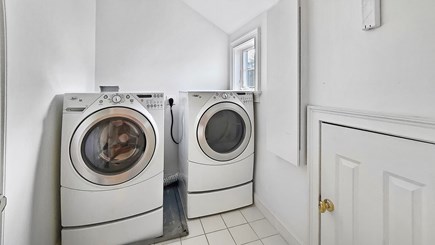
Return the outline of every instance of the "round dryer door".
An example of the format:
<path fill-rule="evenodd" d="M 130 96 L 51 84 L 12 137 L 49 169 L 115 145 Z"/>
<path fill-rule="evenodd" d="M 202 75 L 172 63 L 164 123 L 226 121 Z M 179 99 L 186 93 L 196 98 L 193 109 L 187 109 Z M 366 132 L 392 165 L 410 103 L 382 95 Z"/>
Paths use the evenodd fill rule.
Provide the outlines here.
<path fill-rule="evenodd" d="M 89 116 L 79 125 L 72 138 L 70 148 L 71 159 L 75 169 L 84 178 L 93 183 L 103 185 L 116 185 L 127 181 L 133 178 L 146 168 L 154 153 L 156 143 L 156 139 L 154 129 L 148 119 L 140 113 L 134 110 L 125 108 L 116 107 L 101 110 Z"/>
<path fill-rule="evenodd" d="M 246 148 L 249 142 L 251 135 L 251 123 L 248 115 L 244 109 L 238 105 L 230 102 L 222 102 L 211 106 L 202 116 L 199 121 L 197 131 L 197 136 L 198 142 L 203 152 L 209 157 L 218 161 L 228 161 L 240 156 Z"/>

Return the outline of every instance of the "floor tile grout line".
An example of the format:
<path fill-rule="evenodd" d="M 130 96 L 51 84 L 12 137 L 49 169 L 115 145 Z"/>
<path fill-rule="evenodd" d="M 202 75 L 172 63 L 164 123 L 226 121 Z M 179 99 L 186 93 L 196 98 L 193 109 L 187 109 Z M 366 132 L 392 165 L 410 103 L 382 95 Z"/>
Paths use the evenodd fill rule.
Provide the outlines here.
<path fill-rule="evenodd" d="M 248 224 L 252 230 L 253 230 L 255 235 L 259 238 L 260 241 L 261 239 L 252 227 L 250 223 L 254 221 L 249 222 L 251 221 L 248 221 L 248 219 L 244 216 L 243 212 L 241 212 L 242 214 L 245 218 L 248 222 Z M 260 212 L 262 211 L 257 210 L 263 215 L 264 218 L 264 214 L 262 213 Z M 254 205 L 251 207 L 254 207 L 255 203 Z"/>
<path fill-rule="evenodd" d="M 251 220 L 253 221 L 248 221 L 247 217 L 245 216 L 241 210 L 242 210 L 241 208 L 240 211 L 242 215 L 248 223 L 256 221 L 264 218 L 264 219 L 266 218 L 262 212 L 254 205 L 256 204 L 251 204 L 253 205 L 243 208 L 243 209 L 252 208 L 254 208 L 254 206 L 263 217 L 259 219 Z"/>
<path fill-rule="evenodd" d="M 225 220 L 222 216 L 222 214 L 220 214 L 221 217 L 226 227 L 229 228 L 225 221 Z"/>
<path fill-rule="evenodd" d="M 253 228 L 249 222 L 248 224 L 253 231 L 254 233 L 258 238 L 258 239 L 262 240 L 261 239 L 257 233 Z"/>
<path fill-rule="evenodd" d="M 230 212 L 239 212 L 242 217 L 245 222 L 246 220 L 246 223 L 238 224 L 240 225 L 248 223 L 248 222 L 244 216 L 243 215 L 241 211 L 240 210 L 242 209 L 237 209 L 239 210 L 234 210 Z M 222 213 L 221 216 L 224 222 L 228 229 L 229 228 L 234 227 L 238 225 L 232 226 L 231 227 L 227 225 L 225 220 L 223 216 L 222 217 Z"/>
<path fill-rule="evenodd" d="M 231 226 L 227 226 L 228 230 L 230 228 L 233 228 L 239 226 L 244 225 L 250 222 L 245 221 L 247 222 L 243 223 Z"/>
<path fill-rule="evenodd" d="M 222 217 L 222 214 L 219 214 L 219 216 L 222 220 L 224 223 L 225 227 L 226 228 L 215 231 L 207 233 L 205 233 L 205 238 L 206 236 L 208 244 L 210 244 L 210 242 L 208 242 L 208 239 L 207 234 L 208 234 L 220 231 L 226 230 L 230 234 L 231 238 L 233 241 L 235 245 L 237 245 L 236 239 L 235 241 L 232 233 L 231 235 L 231 232 L 225 221 L 224 217 Z M 205 228 L 204 231 L 205 232 Z M 202 225 L 202 222 L 201 223 Z"/>
<path fill-rule="evenodd" d="M 249 223 L 249 222 L 241 210 L 243 209 L 241 209 L 240 208 L 240 212 L 247 222 Z M 243 208 L 244 209 L 247 209 L 245 208 L 247 207 Z"/>
<path fill-rule="evenodd" d="M 231 229 L 234 228 L 238 227 L 249 224 L 247 223 L 243 223 L 245 224 L 242 224 L 231 227 Z M 230 229 L 230 228 L 229 227 L 229 229 Z"/>
<path fill-rule="evenodd" d="M 210 245 L 210 243 L 208 239 L 207 234 L 204 234 L 205 237 L 208 245 Z"/>
<path fill-rule="evenodd" d="M 259 241 L 261 241 L 259 242 L 263 244 L 261 240 L 259 239 L 257 240 L 256 240 L 244 243 L 243 243 L 239 245 L 244 245 L 254 242 Z"/>
<path fill-rule="evenodd" d="M 203 230 L 204 233 L 203 234 L 205 237 L 208 245 L 209 245 L 209 244 L 206 234 L 204 226 L 202 222 L 201 218 L 199 218 L 199 221 Z"/>
<path fill-rule="evenodd" d="M 259 239 L 264 239 L 279 235 L 279 236 L 283 237 L 282 236 L 280 233 L 276 233 L 276 234 L 266 236 L 262 238 Z"/>
<path fill-rule="evenodd" d="M 200 222 L 202 230 L 203 230 L 203 234 L 205 234 L 205 230 L 201 219 L 200 217 L 198 220 Z"/>
<path fill-rule="evenodd" d="M 204 235 L 206 234 L 203 227 L 202 228 L 202 224 L 199 218 L 197 220 L 200 222 L 202 230 L 203 230 L 203 233 L 190 237 L 187 237 L 190 235 L 178 238 L 180 239 L 180 242 L 191 239 L 191 238 L 195 238 L 199 236 Z"/>
<path fill-rule="evenodd" d="M 243 209 L 241 209 L 239 210 L 242 215 L 245 219 L 251 228 L 257 236 L 262 244 L 264 243 L 260 240 L 263 239 L 273 236 L 278 235 L 280 235 L 282 238 L 281 232 L 280 234 L 279 232 L 276 228 L 276 227 L 272 225 L 272 226 L 278 233 L 273 235 L 268 236 L 263 238 L 260 238 L 260 236 L 255 231 L 251 225 L 252 222 L 254 222 L 264 219 L 268 221 L 270 224 L 270 222 L 264 215 L 260 210 L 258 210 L 263 216 L 263 218 L 256 220 L 248 221 L 247 219 L 241 210 Z M 255 203 L 254 205 L 251 207 L 255 207 Z M 287 244 L 287 241 L 286 242 Z"/>
<path fill-rule="evenodd" d="M 260 238 L 260 240 L 268 238 L 279 235 L 279 236 L 283 238 L 280 233 L 275 234 L 271 235 L 270 235 L 263 238 Z M 287 241 L 286 242 L 287 244 Z"/>
<path fill-rule="evenodd" d="M 255 230 L 253 230 L 253 229 L 250 225 L 249 223 L 250 222 L 243 224 L 232 227 L 233 228 L 242 226 L 247 225 L 249 225 L 250 228 L 254 231 L 255 236 L 256 235 L 258 239 L 254 240 L 255 241 L 251 241 L 249 242 L 253 242 L 261 239 L 259 237 L 256 233 Z M 250 243 L 248 242 L 244 243 L 240 244 L 240 245 Z M 230 233 L 231 235 L 231 230 Z M 237 242 L 236 243 L 237 245 Z"/>
<path fill-rule="evenodd" d="M 205 233 L 203 234 L 209 234 L 224 230 L 228 230 L 228 228 L 223 228 L 221 229 L 220 229 L 213 231 Z"/>
<path fill-rule="evenodd" d="M 219 216 L 223 222 L 225 227 L 226 227 L 227 230 L 228 228 L 226 224 L 224 219 L 223 218 L 221 213 L 220 212 Z"/>
<path fill-rule="evenodd" d="M 202 221 L 200 221 L 204 231 L 204 234 L 208 234 L 219 231 L 226 229 L 228 229 L 228 228 L 225 223 L 225 222 L 221 216 L 222 221 L 224 222 L 225 228 L 220 228 L 217 230 L 212 231 L 208 232 L 206 232 L 204 227 L 202 223 Z M 220 214 L 219 215 L 220 217 Z"/>
<path fill-rule="evenodd" d="M 234 238 L 232 232 L 231 234 L 230 228 L 227 228 L 228 232 L 233 240 L 235 245 L 237 245 L 237 243 Z M 225 222 L 225 221 L 224 220 L 224 222 Z"/>
<path fill-rule="evenodd" d="M 254 228 L 252 226 L 250 221 L 249 223 L 251 227 L 259 238 L 262 239 L 270 237 L 276 235 L 281 235 L 281 233 L 279 233 L 279 232 L 276 228 L 276 227 L 271 224 L 270 221 L 265 218 L 251 222 L 254 223 L 252 222 L 257 222 L 262 220 L 266 220 L 277 233 L 270 235 L 267 236 L 262 238 L 258 235 Z"/>
<path fill-rule="evenodd" d="M 252 226 L 251 223 L 248 223 L 251 228 L 259 239 L 262 239 L 260 237 Z"/>

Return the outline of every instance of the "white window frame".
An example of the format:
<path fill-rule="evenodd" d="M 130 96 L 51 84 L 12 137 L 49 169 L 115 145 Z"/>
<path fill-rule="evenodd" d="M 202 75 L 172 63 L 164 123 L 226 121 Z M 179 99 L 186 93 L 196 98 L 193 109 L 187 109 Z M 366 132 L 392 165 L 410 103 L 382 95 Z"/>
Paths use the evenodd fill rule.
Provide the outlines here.
<path fill-rule="evenodd" d="M 233 90 L 245 90 L 249 91 L 260 92 L 260 69 L 261 65 L 260 42 L 260 28 L 257 28 L 231 42 L 230 47 L 230 88 Z M 254 89 L 244 89 L 242 79 L 243 75 L 242 66 L 242 59 L 243 51 L 252 47 L 255 49 L 255 84 Z"/>

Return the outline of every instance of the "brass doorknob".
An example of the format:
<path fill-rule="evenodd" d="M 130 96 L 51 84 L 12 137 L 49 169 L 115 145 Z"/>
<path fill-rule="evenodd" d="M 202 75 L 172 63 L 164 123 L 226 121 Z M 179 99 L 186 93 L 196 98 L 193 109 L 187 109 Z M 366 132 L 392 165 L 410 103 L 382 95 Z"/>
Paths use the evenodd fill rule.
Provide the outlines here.
<path fill-rule="evenodd" d="M 319 212 L 321 213 L 325 213 L 326 211 L 333 212 L 334 210 L 334 205 L 332 201 L 328 199 L 324 199 L 323 201 L 319 201 Z"/>

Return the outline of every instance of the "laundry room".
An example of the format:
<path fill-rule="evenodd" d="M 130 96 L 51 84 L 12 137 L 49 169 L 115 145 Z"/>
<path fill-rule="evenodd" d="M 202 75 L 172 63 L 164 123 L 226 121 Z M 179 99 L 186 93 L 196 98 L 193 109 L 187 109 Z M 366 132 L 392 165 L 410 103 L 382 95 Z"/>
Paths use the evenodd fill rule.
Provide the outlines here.
<path fill-rule="evenodd" d="M 279 0 L 2 0 L 1 47 L 1 151 L 1 243 L 22 245 L 83 244 L 79 238 L 92 237 L 88 244 L 125 244 L 136 240 L 106 240 L 112 237 L 136 237 L 144 228 L 143 244 L 202 244 L 207 245 L 258 244 L 270 245 L 359 244 L 434 244 L 435 212 L 429 208 L 434 203 L 435 119 L 435 68 L 435 2 L 428 0 L 414 2 L 399 0 L 353 0 L 349 1 Z M 182 204 L 186 232 L 164 240 L 149 240 L 161 236 L 163 181 L 176 182 Z M 245 127 L 230 132 L 240 141 L 215 146 L 210 143 L 223 128 L 222 120 L 212 124 L 213 114 L 219 112 L 235 124 Z M 130 216 L 137 224 L 92 230 L 93 223 L 109 227 L 112 221 L 128 223 Z M 123 158 L 144 160 L 143 168 L 119 165 Z M 109 130 L 118 136 L 115 141 L 101 137 Z M 99 89 L 117 85 L 118 91 L 104 93 Z M 103 109 L 112 109 L 115 116 L 111 122 Z M 377 162 L 379 172 L 369 168 L 364 164 Z M 84 162 L 90 168 L 80 169 L 74 161 Z M 67 233 L 81 227 L 88 230 L 82 233 Z M 93 115 L 101 117 L 101 125 L 92 121 Z M 141 222 L 142 213 L 155 215 Z M 113 176 L 117 170 L 130 174 Z M 108 161 L 93 164 L 93 158 Z M 100 153 L 87 150 L 98 146 Z M 399 209 L 391 203 L 404 203 Z M 68 169 L 60 162 L 71 162 Z M 97 171 L 97 175 L 89 174 L 89 169 Z"/>

